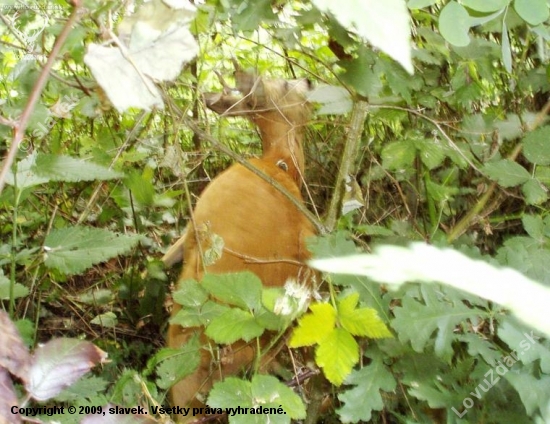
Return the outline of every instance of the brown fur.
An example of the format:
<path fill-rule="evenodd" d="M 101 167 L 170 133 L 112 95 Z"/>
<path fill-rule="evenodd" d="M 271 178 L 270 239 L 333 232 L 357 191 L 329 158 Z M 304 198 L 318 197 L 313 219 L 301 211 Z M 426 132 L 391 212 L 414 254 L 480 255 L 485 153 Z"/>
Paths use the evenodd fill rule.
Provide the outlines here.
<path fill-rule="evenodd" d="M 283 286 L 290 277 L 302 281 L 308 273 L 303 261 L 310 257 L 305 244 L 306 237 L 316 234 L 313 225 L 293 203 L 269 183 L 240 164 L 235 164 L 215 178 L 201 195 L 193 214 L 194 222 L 190 223 L 180 242 L 164 258 L 166 262 L 173 262 L 174 256 L 181 255 L 181 244 L 183 249 L 184 266 L 180 281 L 191 279 L 200 281 L 205 271 L 212 273 L 223 273 L 247 270 L 254 272 L 266 286 Z M 278 80 L 260 80 L 248 74 L 237 74 L 238 85 L 244 97 L 221 95 L 207 95 L 207 105 L 216 112 L 228 116 L 247 116 L 258 126 L 262 139 L 263 157 L 248 161 L 257 169 L 278 182 L 299 202 L 303 202 L 300 192 L 304 162 L 302 147 L 302 128 L 309 114 L 303 95 L 306 88 L 306 82 L 290 82 Z M 213 383 L 226 375 L 234 374 L 245 368 L 252 362 L 255 353 L 253 347 L 241 342 L 223 350 L 224 354 L 215 367 L 208 349 L 203 349 L 198 370 L 175 385 L 171 391 L 173 406 L 200 407 Z M 221 258 L 205 268 L 201 255 L 209 248 L 209 240 L 214 233 L 224 240 L 224 249 Z M 168 336 L 168 345 L 175 348 L 183 345 L 197 330 L 170 325 Z M 201 342 L 208 343 L 207 338 L 201 333 Z M 181 308 L 175 305 L 172 316 Z"/>

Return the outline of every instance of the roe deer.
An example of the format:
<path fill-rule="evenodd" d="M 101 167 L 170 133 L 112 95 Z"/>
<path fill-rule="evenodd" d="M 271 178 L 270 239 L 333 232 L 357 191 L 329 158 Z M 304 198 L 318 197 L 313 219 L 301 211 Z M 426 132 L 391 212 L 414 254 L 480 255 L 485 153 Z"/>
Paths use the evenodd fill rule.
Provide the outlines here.
<path fill-rule="evenodd" d="M 308 218 L 284 195 L 271 184 L 240 164 L 234 164 L 210 182 L 200 197 L 184 235 L 168 252 L 163 259 L 166 264 L 171 264 L 183 258 L 184 264 L 180 282 L 190 279 L 200 281 L 204 273 L 223 273 L 249 270 L 259 277 L 265 286 L 283 286 L 288 279 L 302 280 L 311 279 L 312 274 L 304 263 L 310 256 L 305 243 L 306 238 L 315 234 L 315 228 Z M 300 188 L 304 169 L 304 155 L 302 147 L 303 127 L 311 113 L 304 98 L 309 86 L 308 80 L 270 80 L 258 78 L 250 74 L 236 71 L 237 86 L 241 94 L 210 94 L 205 97 L 208 108 L 223 116 L 246 116 L 259 127 L 264 155 L 247 161 L 271 179 L 276 181 L 299 202 L 303 204 Z M 201 351 L 201 363 L 196 371 L 173 386 L 171 393 L 173 406 L 200 407 L 214 382 L 246 368 L 254 359 L 255 347 L 241 341 L 231 346 L 227 357 L 223 357 L 217 367 L 212 366 L 212 357 L 206 348 Z M 182 346 L 197 332 L 197 328 L 185 328 L 171 323 L 168 333 L 168 346 L 175 348 Z M 201 256 L 209 247 L 212 233 L 223 238 L 224 246 L 221 257 L 213 264 L 205 265 Z M 175 304 L 172 313 L 172 317 L 182 308 Z M 207 343 L 207 337 L 201 333 L 201 342 Z"/>

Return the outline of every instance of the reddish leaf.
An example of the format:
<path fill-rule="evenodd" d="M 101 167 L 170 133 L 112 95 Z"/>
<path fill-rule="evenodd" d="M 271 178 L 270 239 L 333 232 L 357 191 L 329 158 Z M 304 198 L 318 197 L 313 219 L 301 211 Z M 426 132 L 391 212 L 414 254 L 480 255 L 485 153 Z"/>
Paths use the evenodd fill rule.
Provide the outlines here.
<path fill-rule="evenodd" d="M 18 400 L 15 393 L 11 379 L 7 371 L 0 367 L 0 394 L 1 392 L 0 401 L 0 424 L 16 424 L 21 423 L 21 418 L 19 414 L 14 414 L 11 412 L 11 408 L 18 405 Z"/>
<path fill-rule="evenodd" d="M 105 361 L 107 354 L 89 342 L 81 341 L 74 339 L 60 338 L 55 339 L 36 349 L 30 371 L 30 376 L 26 388 L 33 398 L 43 401 L 53 397 L 72 384 L 98 363 Z"/>
<path fill-rule="evenodd" d="M 19 377 L 22 381 L 26 382 L 28 376 L 31 359 L 30 353 L 24 344 L 17 329 L 6 312 L 0 310 L 0 367 L 8 370 L 13 375 Z"/>

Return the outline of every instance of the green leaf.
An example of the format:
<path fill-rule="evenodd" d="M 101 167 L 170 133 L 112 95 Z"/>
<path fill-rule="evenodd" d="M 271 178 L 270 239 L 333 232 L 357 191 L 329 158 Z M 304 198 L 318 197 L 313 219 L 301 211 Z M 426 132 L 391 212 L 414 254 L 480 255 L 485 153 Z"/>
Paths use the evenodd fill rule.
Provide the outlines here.
<path fill-rule="evenodd" d="M 518 393 L 527 412 L 527 414 L 532 415 L 538 410 L 542 411 L 546 415 L 545 420 L 540 422 L 547 422 L 550 414 L 548 411 L 548 406 L 550 403 L 550 392 L 547 387 L 550 387 L 550 376 L 546 375 L 542 375 L 538 378 L 530 374 L 525 370 L 517 372 L 507 372 L 504 377 Z"/>
<path fill-rule="evenodd" d="M 183 306 L 190 307 L 198 307 L 204 304 L 208 299 L 208 295 L 205 290 L 201 285 L 201 284 L 194 280 L 183 280 L 178 283 L 178 288 L 173 294 L 173 300 L 179 304 Z"/>
<path fill-rule="evenodd" d="M 156 366 L 155 372 L 157 376 L 157 385 L 163 389 L 167 389 L 172 386 L 183 378 L 193 373 L 198 367 L 200 363 L 200 356 L 201 347 L 198 335 L 194 335 L 184 345 L 179 348 L 164 348 L 157 352 L 147 365 L 151 367 Z"/>
<path fill-rule="evenodd" d="M 327 379 L 333 384 L 339 386 L 350 373 L 353 367 L 359 360 L 359 347 L 356 341 L 350 333 L 344 329 L 336 328 L 320 341 L 315 353 L 316 362 L 322 369 Z"/>
<path fill-rule="evenodd" d="M 288 345 L 293 348 L 305 346 L 310 346 L 314 344 L 319 343 L 327 337 L 331 333 L 335 326 L 336 320 L 336 312 L 330 303 L 317 303 L 310 306 L 311 313 L 304 315 L 298 322 L 298 326 L 294 331 Z"/>
<path fill-rule="evenodd" d="M 517 163 L 507 159 L 504 159 L 499 161 L 487 163 L 482 170 L 486 173 L 488 177 L 498 182 L 502 187 L 513 187 L 527 182 L 531 177 L 527 170 Z"/>
<path fill-rule="evenodd" d="M 522 191 L 525 197 L 525 203 L 532 205 L 539 205 L 545 202 L 548 198 L 548 190 L 536 179 L 531 179 L 522 185 Z"/>
<path fill-rule="evenodd" d="M 531 132 L 526 135 L 523 141 L 523 154 L 531 163 L 541 165 L 550 165 L 550 143 L 547 141 L 550 140 L 550 126 L 544 126 Z"/>
<path fill-rule="evenodd" d="M 134 171 L 129 173 L 129 174 L 124 181 L 125 185 L 131 192 L 134 199 L 138 204 L 146 206 L 152 206 L 155 198 L 155 188 L 153 184 L 153 170 L 149 167 L 145 167 L 143 172 Z"/>
<path fill-rule="evenodd" d="M 414 142 L 408 140 L 404 141 L 400 141 L 391 143 L 384 147 L 381 154 L 384 168 L 394 171 L 401 171 L 399 170 L 410 168 L 412 165 L 416 156 L 416 148 Z"/>
<path fill-rule="evenodd" d="M 470 42 L 470 38 L 468 34 L 471 24 L 469 15 L 466 9 L 461 5 L 455 1 L 450 1 L 442 10 L 439 17 L 439 29 L 444 38 L 450 43 L 456 46 L 467 46 Z"/>
<path fill-rule="evenodd" d="M 128 252 L 135 247 L 142 238 L 142 235 L 131 235 L 119 234 L 103 229 L 88 227 L 70 227 L 72 228 L 55 229 L 50 232 L 44 241 L 45 259 L 46 267 L 55 268 L 68 275 L 79 273 L 96 264 L 107 260 L 111 258 Z"/>
<path fill-rule="evenodd" d="M 263 424 L 267 423 L 282 424 L 288 424 L 292 420 L 304 419 L 306 415 L 305 407 L 301 399 L 289 388 L 272 376 L 262 375 L 255 375 L 250 382 L 233 377 L 226 378 L 223 382 L 216 383 L 210 392 L 207 403 L 211 407 L 227 410 L 230 424 Z M 265 408 L 277 410 L 277 414 L 264 414 Z"/>
<path fill-rule="evenodd" d="M 249 271 L 244 272 L 221 274 L 205 274 L 201 282 L 202 286 L 214 297 L 224 303 L 237 306 L 244 309 L 255 310 L 261 306 L 261 300 L 262 282 L 255 274 Z"/>
<path fill-rule="evenodd" d="M 526 277 L 519 272 L 509 268 L 498 268 L 481 260 L 472 259 L 457 251 L 450 249 L 441 249 L 421 243 L 412 243 L 408 248 L 396 246 L 378 246 L 372 254 L 336 258 L 309 260 L 310 266 L 323 271 L 367 276 L 376 281 L 396 286 L 410 281 L 440 282 L 500 304 L 514 312 L 523 321 L 550 336 L 550 322 L 546 319 L 548 304 L 550 304 L 550 288 Z M 547 250 L 539 249 L 542 254 L 540 259 L 529 261 L 535 263 L 542 263 L 545 268 L 550 265 L 550 256 Z M 420 314 L 423 305 L 412 305 L 411 313 L 415 313 L 420 320 L 424 319 Z M 548 277 L 550 269 L 541 274 L 541 281 Z M 439 306 L 435 305 L 427 309 L 438 311 Z M 459 316 L 453 315 L 445 319 L 455 320 Z M 408 314 L 409 308 L 402 307 L 404 314 Z M 406 331 L 407 324 L 403 318 L 402 325 Z M 533 244 L 533 239 L 527 238 Z M 475 321 L 475 315 L 470 318 Z M 443 348 L 445 343 L 439 343 Z M 405 338 L 411 338 L 405 334 Z M 458 314 L 462 313 L 459 309 Z"/>
<path fill-rule="evenodd" d="M 550 348 L 540 343 L 541 337 L 531 330 L 522 330 L 515 325 L 508 319 L 505 319 L 498 328 L 498 337 L 503 341 L 508 344 L 510 350 L 517 353 L 518 360 L 525 364 L 529 364 L 537 361 L 543 373 L 550 374 Z"/>
<path fill-rule="evenodd" d="M 11 284 L 9 279 L 3 275 L 3 272 L 0 268 L 0 299 L 5 300 L 9 300 L 11 296 L 10 295 L 10 286 Z M 13 298 L 15 299 L 27 296 L 29 292 L 28 288 L 19 283 L 15 283 L 14 286 Z"/>
<path fill-rule="evenodd" d="M 338 398 L 344 405 L 337 411 L 342 422 L 370 422 L 372 417 L 372 410 L 381 411 L 384 407 L 384 402 L 381 395 L 381 391 L 392 392 L 396 389 L 396 382 L 391 372 L 389 372 L 384 364 L 382 355 L 378 354 L 373 359 L 371 363 L 359 370 L 353 370 L 346 380 L 346 384 L 356 386 L 338 395 Z"/>
<path fill-rule="evenodd" d="M 387 0 L 383 2 L 376 0 L 342 0 L 338 2 L 331 0 L 313 0 L 313 4 L 320 10 L 324 12 L 329 12 L 337 19 L 340 24 L 350 31 L 356 33 L 375 47 L 380 49 L 401 64 L 411 75 L 414 71 L 411 58 L 409 14 L 404 0 Z"/>
<path fill-rule="evenodd" d="M 470 318 L 475 319 L 476 313 L 461 303 L 451 303 L 437 297 L 432 286 L 422 286 L 425 304 L 415 299 L 408 297 L 403 298 L 401 306 L 394 309 L 395 318 L 392 323 L 392 327 L 396 330 L 399 340 L 403 343 L 410 342 L 416 352 L 423 352 L 435 333 L 434 347 L 436 354 L 446 360 L 451 360 L 453 353 L 452 343 L 454 339 L 454 331 L 457 325 Z"/>
<path fill-rule="evenodd" d="M 248 341 L 259 336 L 264 332 L 264 328 L 258 324 L 255 318 L 251 313 L 240 309 L 233 308 L 218 316 L 213 318 L 210 323 L 206 328 L 205 334 L 218 344 L 229 344 L 241 339 Z"/>
<path fill-rule="evenodd" d="M 11 169 L 6 176 L 6 183 L 13 186 L 17 184 L 18 189 L 22 189 L 49 182 L 50 178 L 37 174 L 34 168 L 35 166 L 37 155 L 36 150 L 24 159 L 16 163 L 17 171 L 15 175 L 13 173 Z"/>
<path fill-rule="evenodd" d="M 525 230 L 532 238 L 536 240 L 540 243 L 544 243 L 544 223 L 541 216 L 525 214 L 522 218 L 522 223 Z"/>
<path fill-rule="evenodd" d="M 281 406 L 285 414 L 291 419 L 297 420 L 306 418 L 306 410 L 304 404 L 298 395 L 287 386 L 276 378 L 268 375 L 256 375 L 252 378 L 251 385 L 252 399 L 254 399 L 254 406 L 260 406 L 270 408 L 277 408 Z M 273 414 L 266 416 L 264 422 L 272 422 L 271 417 L 275 418 Z"/>
<path fill-rule="evenodd" d="M 245 31 L 251 31 L 257 29 L 260 23 L 264 22 L 276 21 L 276 16 L 273 12 L 271 5 L 271 0 L 255 0 L 252 8 L 250 4 L 242 3 L 237 13 L 232 15 L 232 21 L 238 30 Z"/>
<path fill-rule="evenodd" d="M 356 292 L 344 298 L 337 303 L 338 313 L 338 320 L 342 327 L 354 336 L 365 336 L 373 338 L 379 338 L 392 337 L 391 333 L 380 318 L 375 310 L 371 308 L 356 308 L 359 300 L 359 293 Z"/>
<path fill-rule="evenodd" d="M 546 21 L 549 17 L 549 9 L 546 0 L 514 0 L 514 7 L 519 16 L 523 19 L 530 24 L 534 26 L 538 25 Z"/>
<path fill-rule="evenodd" d="M 351 111 L 353 104 L 350 93 L 342 87 L 326 85 L 321 85 L 308 94 L 308 101 L 318 103 L 323 105 L 315 112 L 320 115 L 327 114 L 335 114 L 340 115 Z"/>
<path fill-rule="evenodd" d="M 444 160 L 446 156 L 446 152 L 448 149 L 444 146 L 443 146 L 439 140 L 429 139 L 417 139 L 419 140 L 414 140 L 414 144 L 419 152 L 420 158 L 427 168 L 431 170 L 441 165 Z"/>
<path fill-rule="evenodd" d="M 234 377 L 228 377 L 222 382 L 217 382 L 210 391 L 207 404 L 212 407 L 219 408 L 235 408 L 236 406 L 249 407 L 253 406 L 251 382 Z"/>
<path fill-rule="evenodd" d="M 97 180 L 107 180 L 111 179 L 122 178 L 124 174 L 112 170 L 106 167 L 81 159 L 68 156 L 48 154 L 38 154 L 35 165 L 32 169 L 37 175 L 48 178 L 51 181 L 62 181 L 73 182 Z"/>
<path fill-rule="evenodd" d="M 503 9 L 505 7 L 509 4 L 511 0 L 461 0 L 462 5 L 471 9 L 479 12 L 486 13 L 492 12 Z"/>
<path fill-rule="evenodd" d="M 95 316 L 90 322 L 91 323 L 106 328 L 115 328 L 118 323 L 118 320 L 116 314 L 112 312 L 105 312 L 107 313 L 100 314 Z"/>

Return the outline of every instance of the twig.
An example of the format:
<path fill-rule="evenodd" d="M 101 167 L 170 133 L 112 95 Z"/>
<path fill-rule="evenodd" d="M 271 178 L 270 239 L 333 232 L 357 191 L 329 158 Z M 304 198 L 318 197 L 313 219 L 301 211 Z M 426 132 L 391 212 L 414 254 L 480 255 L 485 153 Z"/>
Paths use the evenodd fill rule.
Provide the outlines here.
<path fill-rule="evenodd" d="M 47 82 L 48 76 L 59 53 L 73 26 L 79 18 L 80 3 L 75 1 L 73 10 L 65 25 L 56 40 L 48 59 L 37 80 L 32 90 L 26 106 L 20 118 L 18 123 L 14 128 L 14 138 L 9 150 L 3 162 L 2 168 L 0 171 L 0 194 L 5 186 L 5 180 L 8 172 L 11 168 L 16 156 L 17 151 L 24 137 L 26 128 L 32 113 L 39 98 Z"/>

